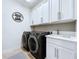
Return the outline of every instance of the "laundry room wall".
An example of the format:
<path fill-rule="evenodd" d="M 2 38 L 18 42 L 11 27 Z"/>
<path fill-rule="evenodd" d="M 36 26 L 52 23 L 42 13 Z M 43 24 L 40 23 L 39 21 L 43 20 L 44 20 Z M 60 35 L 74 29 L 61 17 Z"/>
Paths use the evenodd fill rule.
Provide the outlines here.
<path fill-rule="evenodd" d="M 29 14 L 29 9 L 22 5 L 17 2 L 17 0 L 3 0 L 2 4 L 3 2 L 3 4 L 2 8 L 3 6 L 2 10 L 3 8 L 2 17 L 3 15 L 2 19 L 3 17 L 2 22 L 2 31 L 3 29 L 2 34 L 3 38 L 2 36 L 3 39 L 2 40 L 2 48 L 3 52 L 6 51 L 7 51 L 19 48 L 21 45 L 21 39 L 23 31 L 31 31 L 30 27 Z M 15 12 L 19 12 L 23 14 L 24 18 L 23 22 L 19 23 L 15 22 L 12 18 L 12 13 Z"/>

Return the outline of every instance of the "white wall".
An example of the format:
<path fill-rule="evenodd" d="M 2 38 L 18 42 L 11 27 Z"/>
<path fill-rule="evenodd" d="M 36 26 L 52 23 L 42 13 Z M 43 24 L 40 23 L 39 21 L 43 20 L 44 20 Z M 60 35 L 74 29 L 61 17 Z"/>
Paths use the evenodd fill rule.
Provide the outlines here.
<path fill-rule="evenodd" d="M 2 15 L 3 13 L 2 17 L 3 15 L 2 19 L 3 17 L 2 22 L 3 24 L 2 25 L 3 29 L 2 27 L 3 32 L 2 33 L 3 37 L 2 41 L 3 51 L 7 51 L 13 49 L 15 49 L 21 46 L 21 39 L 23 31 L 29 31 L 27 30 L 31 31 L 30 27 L 29 14 L 29 9 L 28 9 L 24 7 L 20 4 L 17 2 L 15 1 L 17 0 L 13 1 L 15 0 L 3 0 L 3 7 L 2 5 L 3 9 Z M 17 11 L 23 14 L 24 18 L 24 21 L 20 23 L 15 22 L 12 18 L 12 13 L 15 12 Z"/>

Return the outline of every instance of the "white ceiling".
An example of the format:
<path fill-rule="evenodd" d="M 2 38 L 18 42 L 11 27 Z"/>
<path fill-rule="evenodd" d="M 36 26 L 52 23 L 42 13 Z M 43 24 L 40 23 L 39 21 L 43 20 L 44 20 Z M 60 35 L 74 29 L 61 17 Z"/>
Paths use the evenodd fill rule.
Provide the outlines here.
<path fill-rule="evenodd" d="M 44 0 L 32 0 L 32 2 L 29 2 L 25 0 L 18 0 L 19 3 L 29 8 L 32 8 L 42 1 Z"/>

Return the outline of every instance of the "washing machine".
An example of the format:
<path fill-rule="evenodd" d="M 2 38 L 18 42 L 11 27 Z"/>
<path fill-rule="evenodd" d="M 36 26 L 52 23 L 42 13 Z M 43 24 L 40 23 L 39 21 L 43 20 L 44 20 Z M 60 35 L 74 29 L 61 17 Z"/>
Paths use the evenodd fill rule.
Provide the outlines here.
<path fill-rule="evenodd" d="M 46 39 L 45 35 L 48 35 L 52 33 L 48 32 L 33 32 L 35 33 L 32 32 L 28 40 L 28 43 L 29 49 L 32 55 L 37 59 L 45 59 L 46 55 Z"/>
<path fill-rule="evenodd" d="M 32 32 L 28 32 L 24 31 L 22 37 L 22 48 L 27 51 L 29 51 L 28 42 L 29 37 L 31 33 Z"/>

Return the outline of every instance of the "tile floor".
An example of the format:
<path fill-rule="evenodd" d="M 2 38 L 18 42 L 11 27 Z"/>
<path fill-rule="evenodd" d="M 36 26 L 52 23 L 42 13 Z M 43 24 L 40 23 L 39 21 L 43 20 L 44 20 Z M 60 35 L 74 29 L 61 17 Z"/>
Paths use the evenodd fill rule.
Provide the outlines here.
<path fill-rule="evenodd" d="M 20 48 L 21 49 L 17 49 L 7 53 L 3 53 L 2 55 L 2 59 L 8 59 L 19 58 L 20 55 L 20 58 L 24 59 L 22 58 L 27 59 L 35 59 L 31 54 L 30 52 L 24 51 L 24 50 Z M 24 54 L 24 58 L 23 56 Z M 13 58 L 13 56 L 14 56 L 14 57 Z M 16 58 L 16 56 L 17 56 L 17 57 Z"/>

